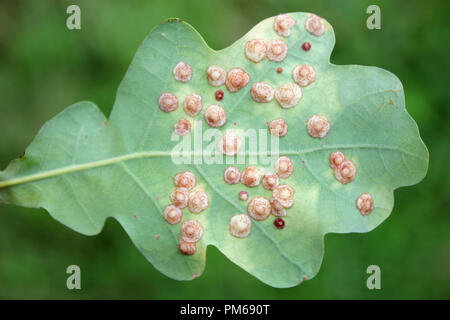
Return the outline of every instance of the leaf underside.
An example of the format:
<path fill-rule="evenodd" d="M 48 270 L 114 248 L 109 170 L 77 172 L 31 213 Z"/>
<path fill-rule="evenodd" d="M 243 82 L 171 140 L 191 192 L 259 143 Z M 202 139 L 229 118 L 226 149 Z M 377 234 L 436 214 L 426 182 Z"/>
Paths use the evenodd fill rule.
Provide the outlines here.
<path fill-rule="evenodd" d="M 290 48 L 287 57 L 282 63 L 266 60 L 256 64 L 246 59 L 243 48 L 249 39 L 279 39 L 273 28 L 273 18 L 265 19 L 230 47 L 217 51 L 212 50 L 190 25 L 177 19 L 169 19 L 154 29 L 139 48 L 119 88 L 111 115 L 108 121 L 93 102 L 79 102 L 69 107 L 45 124 L 22 158 L 13 161 L 0 175 L 0 201 L 23 206 L 45 208 L 56 220 L 85 235 L 94 235 L 100 232 L 108 216 L 117 219 L 138 249 L 161 273 L 178 280 L 189 280 L 201 274 L 205 266 L 207 245 L 214 245 L 232 261 L 260 280 L 274 287 L 290 287 L 314 276 L 319 270 L 323 255 L 323 241 L 325 233 L 369 232 L 388 217 L 393 207 L 393 189 L 417 183 L 426 175 L 429 154 L 419 136 L 418 128 L 406 111 L 402 84 L 393 74 L 375 67 L 332 65 L 329 60 L 335 41 L 333 28 L 325 21 L 326 31 L 320 38 L 312 35 L 303 28 L 307 13 L 289 13 L 297 21 L 288 38 L 283 38 Z M 200 124 L 185 114 L 181 105 L 175 112 L 165 113 L 158 108 L 157 101 L 161 92 L 170 91 L 182 102 L 189 93 L 201 94 L 204 107 L 216 103 L 214 92 L 221 88 L 226 94 L 220 104 L 226 109 L 228 121 L 220 130 L 233 129 L 267 128 L 266 121 L 283 117 L 289 125 L 288 135 L 280 139 L 280 155 L 288 155 L 295 165 L 294 175 L 283 181 L 295 189 L 295 203 L 285 218 L 286 226 L 283 230 L 275 229 L 272 217 L 264 221 L 253 221 L 252 233 L 245 239 L 233 238 L 229 232 L 229 219 L 235 214 L 247 212 L 247 203 L 237 199 L 238 192 L 245 189 L 251 198 L 257 195 L 271 198 L 271 193 L 262 187 L 248 188 L 241 184 L 226 185 L 222 174 L 228 164 L 173 164 L 169 153 L 178 142 L 170 140 L 174 123 L 185 116 L 196 126 Z M 174 188 L 172 177 L 185 169 L 197 175 L 197 189 L 204 190 L 210 199 L 210 207 L 196 216 L 185 209 L 183 219 L 198 219 L 206 230 L 194 256 L 184 256 L 178 251 L 179 225 L 168 225 L 161 214 L 170 201 L 168 196 Z M 264 81 L 276 88 L 282 84 L 292 82 L 291 69 L 300 64 L 310 64 L 316 69 L 317 78 L 313 84 L 303 89 L 303 97 L 298 105 L 290 109 L 281 109 L 275 100 L 266 104 L 255 103 L 249 93 L 252 82 Z M 229 93 L 224 87 L 214 88 L 206 82 L 205 71 L 212 64 L 226 68 L 241 67 L 251 76 L 250 83 L 237 93 Z M 357 174 L 354 181 L 345 185 L 336 180 L 329 166 L 329 153 L 340 150 L 357 165 Z M 313 114 L 325 114 L 331 123 L 331 130 L 324 139 L 312 139 L 305 130 L 305 121 Z M 173 80 L 172 69 L 180 61 L 185 61 L 193 67 L 193 77 L 187 84 Z M 362 216 L 355 205 L 355 199 L 364 191 L 372 194 L 375 205 L 371 215 Z M 263 171 L 273 171 L 273 163 L 258 165 Z M 306 40 L 312 44 L 311 51 L 302 51 L 301 46 Z M 284 71 L 280 75 L 274 71 L 281 66 Z M 242 171 L 247 165 L 235 165 Z M 203 121 L 201 113 L 195 120 Z"/>

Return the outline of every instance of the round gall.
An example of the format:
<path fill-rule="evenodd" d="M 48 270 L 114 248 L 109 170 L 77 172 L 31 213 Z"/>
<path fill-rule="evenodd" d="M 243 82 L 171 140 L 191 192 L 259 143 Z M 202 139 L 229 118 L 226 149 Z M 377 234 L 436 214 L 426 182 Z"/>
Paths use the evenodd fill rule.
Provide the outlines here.
<path fill-rule="evenodd" d="M 247 42 L 244 49 L 246 57 L 253 62 L 257 63 L 265 59 L 266 58 L 267 50 L 267 46 L 264 40 L 258 39 L 254 39 Z"/>
<path fill-rule="evenodd" d="M 285 208 L 283 207 L 279 201 L 273 198 L 270 201 L 272 211 L 271 211 L 274 216 L 281 217 L 287 216 L 287 212 Z"/>
<path fill-rule="evenodd" d="M 341 152 L 337 151 L 333 152 L 332 152 L 329 157 L 330 166 L 333 170 L 334 169 L 340 165 L 345 159 L 345 155 Z"/>
<path fill-rule="evenodd" d="M 239 199 L 243 201 L 247 201 L 249 197 L 247 192 L 245 191 L 240 191 L 239 194 Z"/>
<path fill-rule="evenodd" d="M 361 215 L 365 216 L 370 214 L 373 210 L 374 204 L 373 197 L 368 193 L 363 193 L 357 198 L 356 202 L 356 206 L 359 210 L 361 214 Z"/>
<path fill-rule="evenodd" d="M 178 107 L 178 101 L 177 97 L 173 94 L 169 92 L 165 92 L 160 95 L 160 96 L 158 100 L 158 105 L 161 110 L 168 113 L 169 112 L 175 111 Z"/>
<path fill-rule="evenodd" d="M 226 116 L 225 110 L 222 106 L 213 104 L 214 105 L 211 105 L 205 110 L 204 114 L 204 118 L 207 124 L 212 127 L 216 128 L 224 125 L 227 119 Z"/>
<path fill-rule="evenodd" d="M 264 188 L 268 190 L 273 190 L 279 183 L 279 178 L 277 174 L 272 174 L 274 173 L 267 172 L 264 176 L 262 182 Z"/>
<path fill-rule="evenodd" d="M 173 68 L 173 73 L 175 80 L 183 82 L 187 82 L 191 80 L 192 74 L 192 69 L 190 65 L 184 62 L 180 62 Z"/>
<path fill-rule="evenodd" d="M 207 70 L 207 79 L 210 85 L 217 87 L 222 85 L 225 83 L 227 74 L 226 70 L 220 67 L 215 65 L 211 65 Z"/>
<path fill-rule="evenodd" d="M 188 208 L 190 212 L 195 213 L 199 213 L 203 211 L 208 208 L 209 204 L 209 199 L 206 193 L 202 191 L 194 191 L 189 194 L 188 204 Z"/>
<path fill-rule="evenodd" d="M 174 176 L 174 184 L 179 188 L 185 188 L 188 190 L 190 190 L 195 187 L 196 183 L 197 182 L 196 177 L 192 172 L 188 171 L 184 171 L 184 172 L 179 173 Z"/>
<path fill-rule="evenodd" d="M 173 225 L 177 224 L 181 221 L 183 214 L 181 209 L 173 205 L 168 205 L 165 209 L 163 215 L 164 213 L 164 218 L 169 224 Z"/>
<path fill-rule="evenodd" d="M 284 156 L 282 156 L 275 161 L 274 166 L 275 171 L 278 175 L 279 177 L 284 179 L 290 177 L 292 174 L 294 170 L 294 166 L 292 162 L 288 157 Z"/>
<path fill-rule="evenodd" d="M 307 130 L 310 136 L 314 138 L 324 138 L 328 133 L 330 129 L 330 124 L 328 120 L 325 116 L 321 115 L 314 115 L 309 118 L 309 119 L 307 123 Z"/>
<path fill-rule="evenodd" d="M 290 36 L 291 29 L 295 24 L 295 20 L 290 17 L 289 15 L 285 14 L 281 14 L 277 16 L 276 16 L 274 20 L 274 29 L 275 31 L 279 36 L 288 37 Z"/>
<path fill-rule="evenodd" d="M 279 62 L 283 61 L 286 57 L 288 52 L 288 47 L 286 43 L 283 40 L 279 39 L 273 39 L 275 40 L 270 40 L 268 43 L 268 49 L 267 56 L 269 60 Z"/>
<path fill-rule="evenodd" d="M 307 31 L 311 34 L 315 36 L 321 36 L 325 31 L 325 25 L 323 24 L 322 17 L 321 19 L 318 15 L 310 14 L 306 20 L 305 23 L 305 27 Z"/>
<path fill-rule="evenodd" d="M 195 220 L 187 220 L 182 223 L 182 224 L 180 228 L 180 234 L 181 240 L 186 241 L 184 242 L 195 243 L 197 242 L 202 238 L 203 234 L 203 227 L 201 223 L 199 221 Z"/>
<path fill-rule="evenodd" d="M 260 183 L 261 177 L 262 175 L 260 170 L 253 166 L 248 166 L 243 172 L 241 176 L 241 182 L 245 185 L 249 187 L 255 187 L 259 185 Z"/>
<path fill-rule="evenodd" d="M 196 250 L 196 243 L 194 242 L 188 242 L 181 239 L 178 245 L 178 248 L 181 253 L 185 255 L 191 255 L 195 254 Z"/>
<path fill-rule="evenodd" d="M 354 180 L 356 173 L 356 167 L 354 163 L 350 160 L 344 160 L 339 166 L 334 169 L 334 174 L 337 180 L 344 184 L 350 183 Z"/>
<path fill-rule="evenodd" d="M 225 133 L 219 141 L 218 144 L 218 150 L 223 154 L 230 156 L 236 155 L 240 150 L 242 143 L 242 141 L 240 137 L 236 135 L 233 131 L 226 131 Z"/>
<path fill-rule="evenodd" d="M 274 226 L 278 229 L 283 229 L 285 226 L 285 222 L 282 218 L 278 218 L 274 220 Z"/>
<path fill-rule="evenodd" d="M 269 84 L 262 82 L 254 82 L 252 86 L 250 91 L 252 99 L 257 102 L 262 103 L 266 103 L 272 101 L 274 97 L 274 89 Z"/>
<path fill-rule="evenodd" d="M 277 89 L 275 93 L 275 97 L 279 105 L 283 108 L 287 109 L 297 105 L 300 100 L 302 96 L 302 92 L 300 87 L 297 84 L 293 83 L 288 83 L 283 85 L 282 85 Z"/>
<path fill-rule="evenodd" d="M 174 133 L 180 136 L 183 136 L 188 135 L 191 129 L 191 124 L 189 120 L 185 118 L 181 118 L 174 126 Z"/>
<path fill-rule="evenodd" d="M 183 103 L 183 108 L 186 114 L 192 117 L 194 117 L 200 113 L 202 109 L 202 99 L 200 95 L 194 93 L 189 95 L 185 98 L 185 99 Z"/>
<path fill-rule="evenodd" d="M 173 205 L 181 209 L 185 208 L 187 206 L 189 197 L 189 193 L 188 189 L 184 188 L 176 188 L 176 189 L 172 191 L 170 195 L 170 199 Z"/>
<path fill-rule="evenodd" d="M 272 209 L 269 200 L 263 197 L 255 197 L 249 202 L 248 207 L 248 213 L 250 217 L 256 220 L 261 221 L 266 219 L 270 216 Z"/>
<path fill-rule="evenodd" d="M 250 76 L 241 68 L 232 68 L 227 74 L 225 85 L 230 92 L 236 92 L 247 85 L 250 80 Z"/>
<path fill-rule="evenodd" d="M 292 75 L 294 82 L 301 86 L 302 87 L 306 87 L 313 83 L 314 82 L 316 78 L 316 74 L 315 69 L 311 66 L 306 64 L 302 64 L 294 68 Z"/>
<path fill-rule="evenodd" d="M 229 227 L 231 235 L 238 238 L 244 238 L 248 236 L 250 234 L 251 230 L 252 224 L 251 220 L 248 215 L 244 214 L 238 214 L 240 215 L 235 215 L 231 218 Z"/>
<path fill-rule="evenodd" d="M 293 206 L 294 189 L 288 185 L 280 185 L 276 187 L 275 187 L 272 194 L 273 198 L 279 202 L 281 206 L 285 208 L 289 208 Z"/>
<path fill-rule="evenodd" d="M 282 137 L 286 136 L 286 135 L 288 131 L 288 126 L 284 119 L 279 118 L 279 119 L 272 120 L 268 125 L 269 127 L 270 133 L 275 136 Z"/>
<path fill-rule="evenodd" d="M 305 51 L 309 51 L 311 48 L 311 44 L 308 42 L 304 42 L 302 45 L 302 49 Z"/>
<path fill-rule="evenodd" d="M 236 184 L 240 182 L 241 176 L 239 169 L 235 167 L 228 167 L 224 172 L 224 179 L 227 184 Z"/>
<path fill-rule="evenodd" d="M 224 97 L 224 92 L 221 90 L 217 90 L 214 95 L 216 100 L 219 101 L 221 101 Z"/>

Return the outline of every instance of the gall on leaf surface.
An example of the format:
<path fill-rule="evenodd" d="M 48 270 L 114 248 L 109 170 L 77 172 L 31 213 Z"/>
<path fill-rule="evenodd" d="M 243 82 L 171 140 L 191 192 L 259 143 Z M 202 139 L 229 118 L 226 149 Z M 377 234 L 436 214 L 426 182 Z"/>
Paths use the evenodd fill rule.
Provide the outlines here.
<path fill-rule="evenodd" d="M 226 257 L 262 281 L 274 287 L 290 287 L 315 276 L 319 270 L 324 252 L 324 234 L 332 233 L 367 232 L 376 227 L 390 215 L 394 204 L 393 189 L 418 183 L 425 175 L 428 167 L 428 152 L 420 138 L 417 126 L 406 110 L 402 85 L 396 76 L 380 68 L 352 65 L 340 66 L 329 63 L 335 39 L 332 27 L 323 19 L 325 30 L 321 36 L 315 36 L 304 30 L 308 13 L 288 13 L 296 22 L 290 30 L 290 36 L 281 38 L 289 48 L 286 58 L 280 62 L 264 59 L 256 64 L 245 57 L 244 48 L 248 41 L 254 39 L 280 39 L 273 27 L 274 16 L 262 21 L 232 45 L 219 51 L 212 50 L 190 25 L 177 19 L 169 19 L 155 28 L 142 43 L 118 89 L 116 99 L 109 120 L 93 102 L 80 102 L 70 106 L 45 124 L 27 150 L 24 157 L 13 161 L 0 175 L 0 202 L 46 209 L 53 218 L 76 231 L 86 235 L 99 234 L 108 216 L 117 219 L 134 244 L 153 266 L 170 278 L 189 281 L 204 271 L 207 245 L 216 246 Z M 271 199 L 271 191 L 259 186 L 252 189 L 241 184 L 227 185 L 222 174 L 229 164 L 175 164 L 171 159 L 171 151 L 179 141 L 170 141 L 175 122 L 185 117 L 192 121 L 192 133 L 203 120 L 203 113 L 207 106 L 217 103 L 214 92 L 219 89 L 208 84 L 206 71 L 213 64 L 228 70 L 238 67 L 250 75 L 249 84 L 232 94 L 222 85 L 225 94 L 220 104 L 224 106 L 228 120 L 219 130 L 223 132 L 228 129 L 267 129 L 267 121 L 282 118 L 289 124 L 289 133 L 279 140 L 280 156 L 289 156 L 295 168 L 294 173 L 279 183 L 290 185 L 295 191 L 293 208 L 288 208 L 283 231 L 274 228 L 274 215 L 263 221 L 253 221 L 251 233 L 244 239 L 233 237 L 229 230 L 230 217 L 247 212 L 247 202 L 238 199 L 239 191 L 247 191 L 250 199 L 259 196 Z M 195 218 L 203 225 L 204 233 L 193 256 L 179 253 L 180 225 L 170 225 L 164 219 L 164 208 L 170 204 L 169 195 L 175 187 L 172 182 L 175 174 L 185 171 L 193 172 L 197 179 L 195 190 L 205 191 L 209 199 L 209 207 L 195 215 L 184 208 L 182 221 Z M 301 63 L 313 66 L 316 73 L 316 81 L 302 89 L 302 97 L 297 105 L 289 109 L 282 109 L 275 99 L 264 104 L 253 101 L 250 92 L 253 82 L 266 82 L 274 88 L 292 82 L 292 70 Z M 344 185 L 336 179 L 329 163 L 330 152 L 341 151 L 357 166 L 357 174 L 352 182 Z M 330 122 L 330 132 L 322 139 L 311 138 L 305 124 L 312 115 L 325 115 Z M 202 97 L 203 111 L 194 118 L 184 112 L 182 104 L 186 97 L 194 92 Z M 162 92 L 171 92 L 177 96 L 180 106 L 171 113 L 162 112 L 158 106 L 158 99 Z M 181 60 L 192 66 L 192 78 L 186 83 L 174 80 L 173 69 Z M 354 203 L 362 193 L 370 193 L 374 201 L 373 211 L 364 217 Z M 273 161 L 266 163 L 235 165 L 242 172 L 249 165 L 254 165 L 264 173 L 273 171 Z M 311 51 L 301 50 L 304 42 L 311 43 Z M 277 73 L 277 68 L 282 68 L 287 72 Z"/>

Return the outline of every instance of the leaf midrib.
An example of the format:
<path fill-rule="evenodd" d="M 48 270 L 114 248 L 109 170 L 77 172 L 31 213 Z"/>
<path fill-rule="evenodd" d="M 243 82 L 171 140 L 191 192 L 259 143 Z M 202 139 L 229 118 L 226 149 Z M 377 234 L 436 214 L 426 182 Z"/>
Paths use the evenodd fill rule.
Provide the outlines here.
<path fill-rule="evenodd" d="M 167 151 L 147 151 L 143 152 L 137 152 L 86 163 L 71 165 L 34 174 L 32 174 L 9 180 L 0 181 L 0 189 L 26 183 L 58 176 L 71 173 L 107 166 L 131 160 L 143 158 L 171 157 L 175 155 L 178 156 L 199 156 L 203 155 L 203 152 L 183 152 L 175 153 Z M 332 145 L 306 149 L 298 151 L 292 150 L 280 151 L 279 155 L 302 155 L 325 150 L 340 149 L 352 149 L 356 148 L 361 149 L 378 149 L 396 151 L 421 159 L 425 159 L 423 156 L 413 153 L 398 147 L 383 145 L 371 144 L 355 144 L 351 145 Z M 257 152 L 255 153 L 247 153 L 246 156 L 269 156 L 268 152 Z"/>

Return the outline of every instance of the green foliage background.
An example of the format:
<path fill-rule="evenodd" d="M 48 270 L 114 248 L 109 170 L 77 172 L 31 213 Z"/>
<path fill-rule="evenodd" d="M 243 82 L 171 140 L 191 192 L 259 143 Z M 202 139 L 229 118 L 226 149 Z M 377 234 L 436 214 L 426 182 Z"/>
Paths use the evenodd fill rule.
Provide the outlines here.
<path fill-rule="evenodd" d="M 230 262 L 215 248 L 209 246 L 205 273 L 194 281 L 180 282 L 169 279 L 153 268 L 133 245 L 116 221 L 108 220 L 102 233 L 93 237 L 86 237 L 76 233 L 55 221 L 43 210 L 19 208 L 0 204 L 0 299 L 88 298 L 163 299 L 400 299 L 450 299 L 450 173 L 448 169 L 450 128 L 449 106 L 450 34 L 448 19 L 449 3 L 445 1 L 366 1 L 234 0 L 184 1 L 93 0 L 63 1 L 3 0 L 0 5 L 0 168 L 4 169 L 10 160 L 20 155 L 43 124 L 70 104 L 83 100 L 93 100 L 106 114 L 110 113 L 116 90 L 139 44 L 154 26 L 168 17 L 179 17 L 193 25 L 213 49 L 220 49 L 231 44 L 262 19 L 284 12 L 302 11 L 316 13 L 329 21 L 334 28 L 337 40 L 331 63 L 373 65 L 392 71 L 401 79 L 405 89 L 407 109 L 417 122 L 423 139 L 430 151 L 430 167 L 426 180 L 415 186 L 395 191 L 396 203 L 391 217 L 378 228 L 367 234 L 326 235 L 325 254 L 321 270 L 314 279 L 291 289 L 277 289 L 267 286 Z M 69 4 L 79 4 L 82 14 L 82 30 L 69 31 L 65 26 L 66 9 Z M 80 265 L 82 272 L 82 290 L 72 292 L 66 288 L 66 267 L 72 264 Z M 382 290 L 369 291 L 366 287 L 366 267 L 372 264 L 380 265 L 382 272 Z M 368 15 L 364 12 L 369 4 L 377 4 L 381 7 L 382 29 L 370 31 L 364 26 Z"/>

